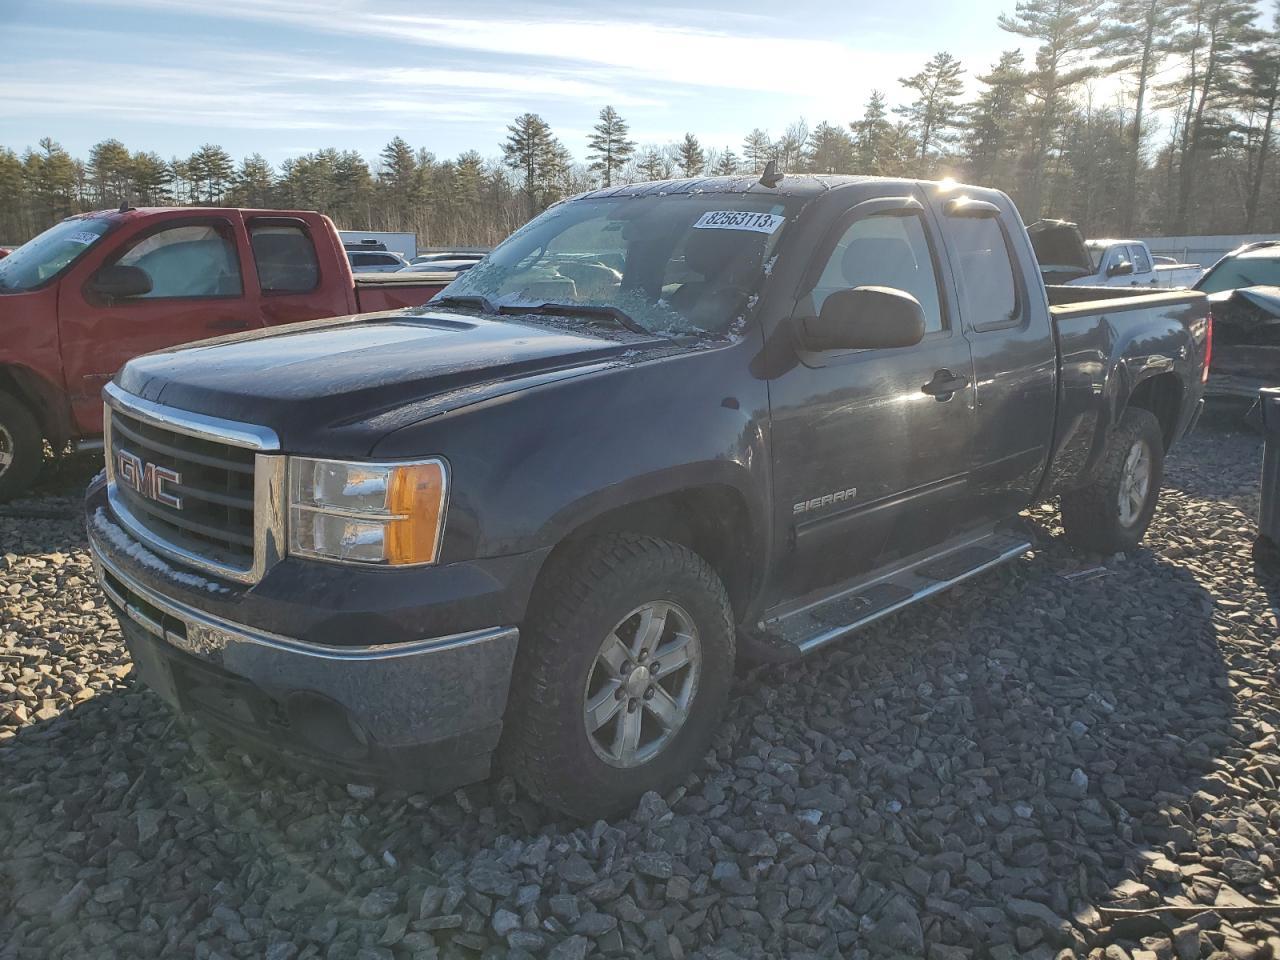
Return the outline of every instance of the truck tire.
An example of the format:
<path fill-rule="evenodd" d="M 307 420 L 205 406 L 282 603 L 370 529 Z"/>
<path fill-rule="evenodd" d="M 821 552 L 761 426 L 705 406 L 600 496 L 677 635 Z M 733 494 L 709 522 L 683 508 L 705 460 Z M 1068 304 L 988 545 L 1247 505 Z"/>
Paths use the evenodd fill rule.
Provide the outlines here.
<path fill-rule="evenodd" d="M 23 403 L 10 395 L 0 393 L 0 502 L 5 502 L 24 492 L 38 476 L 43 463 L 43 444 L 40 430 L 33 416 Z"/>
<path fill-rule="evenodd" d="M 554 563 L 542 578 L 546 590 L 535 596 L 521 636 L 500 753 L 502 764 L 535 798 L 571 816 L 588 820 L 610 815 L 635 803 L 648 790 L 664 792 L 679 782 L 705 753 L 727 703 L 735 659 L 733 614 L 724 586 L 712 568 L 692 550 L 666 540 L 627 534 L 613 534 L 587 540 Z"/>
<path fill-rule="evenodd" d="M 1164 446 L 1160 423 L 1151 412 L 1139 408 L 1125 409 L 1109 442 L 1095 480 L 1087 487 L 1061 496 L 1061 515 L 1067 541 L 1076 547 L 1105 555 L 1136 549 L 1153 517 L 1163 476 Z"/>

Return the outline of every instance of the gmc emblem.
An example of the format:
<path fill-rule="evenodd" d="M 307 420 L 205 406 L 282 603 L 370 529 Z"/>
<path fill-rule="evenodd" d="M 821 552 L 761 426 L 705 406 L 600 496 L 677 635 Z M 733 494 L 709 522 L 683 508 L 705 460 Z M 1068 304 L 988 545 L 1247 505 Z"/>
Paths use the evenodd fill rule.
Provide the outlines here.
<path fill-rule="evenodd" d="M 178 510 L 182 509 L 183 498 L 165 490 L 167 484 L 181 484 L 181 474 L 172 469 L 145 462 L 137 456 L 125 450 L 118 450 L 116 454 L 116 477 L 117 481 L 131 488 L 142 496 Z"/>

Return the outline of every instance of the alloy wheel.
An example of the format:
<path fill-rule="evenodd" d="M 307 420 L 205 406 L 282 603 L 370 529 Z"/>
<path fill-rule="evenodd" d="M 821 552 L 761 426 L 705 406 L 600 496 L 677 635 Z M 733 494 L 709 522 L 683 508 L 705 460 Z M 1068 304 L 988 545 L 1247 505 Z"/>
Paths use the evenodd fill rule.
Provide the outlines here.
<path fill-rule="evenodd" d="M 638 766 L 652 759 L 668 745 L 687 720 L 697 690 L 702 660 L 699 632 L 691 616 L 680 605 L 667 601 L 652 601 L 639 606 L 624 617 L 605 638 L 588 674 L 584 698 L 584 724 L 594 752 L 608 765 L 626 768 Z"/>

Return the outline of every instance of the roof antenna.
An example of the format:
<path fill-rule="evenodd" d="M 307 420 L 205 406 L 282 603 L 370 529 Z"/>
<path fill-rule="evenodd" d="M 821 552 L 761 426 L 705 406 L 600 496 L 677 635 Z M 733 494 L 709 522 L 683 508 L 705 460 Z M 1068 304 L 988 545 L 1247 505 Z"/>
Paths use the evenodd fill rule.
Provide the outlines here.
<path fill-rule="evenodd" d="M 776 166 L 776 160 L 771 159 L 767 163 L 761 176 L 758 181 L 761 185 L 772 188 L 775 187 L 782 181 L 784 174 L 777 171 Z"/>

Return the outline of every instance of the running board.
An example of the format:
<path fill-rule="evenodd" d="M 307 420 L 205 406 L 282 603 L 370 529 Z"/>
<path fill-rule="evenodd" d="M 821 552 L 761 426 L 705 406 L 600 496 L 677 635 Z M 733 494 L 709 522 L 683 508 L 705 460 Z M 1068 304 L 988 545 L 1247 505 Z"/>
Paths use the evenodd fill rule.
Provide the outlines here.
<path fill-rule="evenodd" d="M 817 649 L 843 636 L 1021 555 L 1032 548 L 1032 543 L 1020 534 L 991 533 L 977 539 L 919 559 L 866 579 L 827 598 L 761 623 L 756 633 L 776 648 L 790 649 L 801 655 Z"/>

